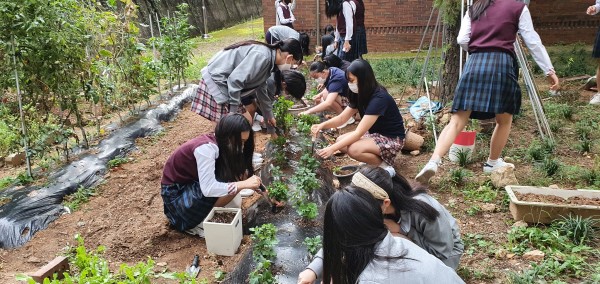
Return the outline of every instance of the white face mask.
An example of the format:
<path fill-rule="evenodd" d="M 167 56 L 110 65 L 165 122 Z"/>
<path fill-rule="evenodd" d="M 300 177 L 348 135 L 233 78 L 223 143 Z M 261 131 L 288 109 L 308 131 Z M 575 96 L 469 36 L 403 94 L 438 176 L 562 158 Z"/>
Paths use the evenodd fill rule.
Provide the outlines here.
<path fill-rule="evenodd" d="M 325 79 L 321 77 L 318 77 L 314 80 L 316 80 L 318 84 L 324 84 L 326 80 Z"/>
<path fill-rule="evenodd" d="M 288 63 L 287 62 L 287 57 L 284 64 L 278 64 L 277 66 L 280 71 L 283 71 L 290 70 L 292 66 L 292 64 Z"/>
<path fill-rule="evenodd" d="M 358 87 L 357 83 L 348 83 L 348 86 L 351 92 L 352 91 L 353 93 L 357 93 L 358 95 Z"/>

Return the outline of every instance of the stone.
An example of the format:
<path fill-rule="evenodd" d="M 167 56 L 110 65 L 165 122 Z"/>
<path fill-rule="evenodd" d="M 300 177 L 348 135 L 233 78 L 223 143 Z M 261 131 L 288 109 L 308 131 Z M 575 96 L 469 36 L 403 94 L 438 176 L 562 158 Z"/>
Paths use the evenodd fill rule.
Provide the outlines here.
<path fill-rule="evenodd" d="M 553 184 L 548 186 L 550 187 L 548 188 L 555 189 L 560 189 L 560 188 L 557 184 Z"/>
<path fill-rule="evenodd" d="M 86 223 L 82 221 L 81 221 L 77 223 L 77 226 L 80 227 L 85 226 Z"/>
<path fill-rule="evenodd" d="M 493 185 L 498 188 L 503 188 L 507 185 L 517 185 L 519 184 L 514 173 L 514 169 L 511 167 L 503 167 L 491 173 L 491 180 Z"/>
<path fill-rule="evenodd" d="M 498 249 L 495 253 L 495 258 L 498 259 L 506 259 L 507 255 L 508 255 L 508 251 L 506 249 L 500 248 L 502 249 Z"/>
<path fill-rule="evenodd" d="M 165 262 L 159 262 L 155 265 L 162 267 L 166 267 L 167 265 L 167 263 Z"/>
<path fill-rule="evenodd" d="M 420 152 L 419 150 L 413 150 L 415 151 L 411 151 L 410 154 L 413 156 L 417 156 L 421 153 Z"/>
<path fill-rule="evenodd" d="M 534 261 L 538 262 L 543 260 L 545 256 L 545 253 L 539 250 L 534 250 L 532 251 L 526 252 L 523 256 L 524 259 L 527 260 Z"/>
<path fill-rule="evenodd" d="M 20 152 L 22 153 L 15 153 L 11 154 L 5 158 L 5 161 L 7 165 L 9 165 L 13 166 L 13 167 L 22 165 L 25 161 L 26 157 L 24 152 Z"/>
<path fill-rule="evenodd" d="M 516 222 L 511 226 L 515 228 L 518 227 L 524 227 L 524 228 L 528 227 L 528 224 L 526 222 L 522 221 L 518 221 Z"/>
<path fill-rule="evenodd" d="M 26 261 L 28 263 L 40 263 L 41 261 L 40 259 L 34 256 L 29 257 Z"/>
<path fill-rule="evenodd" d="M 441 125 L 445 125 L 449 123 L 450 119 L 450 113 L 447 113 L 443 114 L 439 121 Z"/>
<path fill-rule="evenodd" d="M 496 211 L 496 206 L 497 205 L 493 204 L 486 203 L 481 206 L 482 211 L 485 212 L 492 213 Z"/>
<path fill-rule="evenodd" d="M 338 189 L 340 187 L 340 183 L 338 179 L 335 176 L 332 181 L 332 186 L 333 184 L 334 188 Z"/>
<path fill-rule="evenodd" d="M 511 157 L 506 156 L 505 158 L 504 156 L 504 161 L 508 163 L 515 163 L 515 159 Z"/>
<path fill-rule="evenodd" d="M 510 253 L 506 255 L 507 260 L 508 259 L 511 259 L 515 257 L 515 254 L 514 253 Z"/>

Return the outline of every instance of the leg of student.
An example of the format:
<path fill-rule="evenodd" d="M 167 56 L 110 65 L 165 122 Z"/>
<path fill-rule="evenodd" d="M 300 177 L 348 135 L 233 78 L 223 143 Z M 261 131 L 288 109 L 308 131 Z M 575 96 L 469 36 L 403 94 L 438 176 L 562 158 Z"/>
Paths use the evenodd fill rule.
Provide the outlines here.
<path fill-rule="evenodd" d="M 501 153 L 507 142 L 511 129 L 512 123 L 512 119 L 513 115 L 508 113 L 504 113 L 500 114 L 496 114 L 496 124 L 491 140 L 490 145 L 490 149 L 489 160 L 496 160 L 500 157 Z"/>
<path fill-rule="evenodd" d="M 253 118 L 254 118 L 257 108 L 256 104 L 253 100 L 252 102 L 243 106 L 245 107 L 247 112 L 248 112 L 250 117 Z"/>
<path fill-rule="evenodd" d="M 341 97 L 339 94 L 336 99 L 331 106 L 329 106 L 328 110 L 332 111 L 337 114 L 336 115 L 341 113 L 343 111 L 343 107 L 341 105 Z M 322 101 L 325 101 L 329 95 L 329 93 L 325 94 L 324 95 Z M 339 99 L 339 103 L 338 101 Z"/>
<path fill-rule="evenodd" d="M 360 162 L 366 163 L 370 165 L 377 166 L 382 163 L 381 154 L 379 147 L 372 138 L 361 138 L 360 140 L 352 144 L 347 147 L 347 154 L 352 158 Z"/>
<path fill-rule="evenodd" d="M 232 201 L 235 196 L 236 195 L 228 195 L 221 197 L 217 199 L 214 206 L 217 207 L 222 207 L 226 205 Z"/>

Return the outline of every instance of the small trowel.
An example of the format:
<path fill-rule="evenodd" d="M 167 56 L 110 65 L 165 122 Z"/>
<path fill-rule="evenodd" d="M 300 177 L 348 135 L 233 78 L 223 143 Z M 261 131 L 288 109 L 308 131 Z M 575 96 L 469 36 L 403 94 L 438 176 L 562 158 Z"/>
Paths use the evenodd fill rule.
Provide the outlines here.
<path fill-rule="evenodd" d="M 273 203 L 268 196 L 268 194 L 266 188 L 263 184 L 260 184 L 259 189 L 261 190 L 261 194 L 267 202 L 271 207 L 271 209 L 272 213 L 276 213 L 277 208 L 276 204 Z"/>
<path fill-rule="evenodd" d="M 201 270 L 199 264 L 199 256 L 197 255 L 195 255 L 192 264 L 186 270 L 186 274 L 191 277 L 194 278 L 196 278 L 200 271 Z"/>

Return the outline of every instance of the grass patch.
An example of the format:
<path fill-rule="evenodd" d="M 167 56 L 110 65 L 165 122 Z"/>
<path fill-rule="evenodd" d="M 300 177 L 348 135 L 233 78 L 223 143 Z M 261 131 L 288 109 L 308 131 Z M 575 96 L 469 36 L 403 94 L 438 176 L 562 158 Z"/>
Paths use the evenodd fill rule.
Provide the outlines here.
<path fill-rule="evenodd" d="M 63 205 L 69 208 L 73 211 L 75 211 L 79 209 L 81 205 L 88 202 L 90 197 L 95 195 L 96 188 L 92 187 L 88 188 L 88 187 L 81 186 L 72 194 L 64 197 Z"/>
<path fill-rule="evenodd" d="M 107 163 L 107 166 L 110 168 L 114 168 L 123 164 L 127 163 L 130 160 L 124 157 L 116 157 L 112 159 Z"/>

